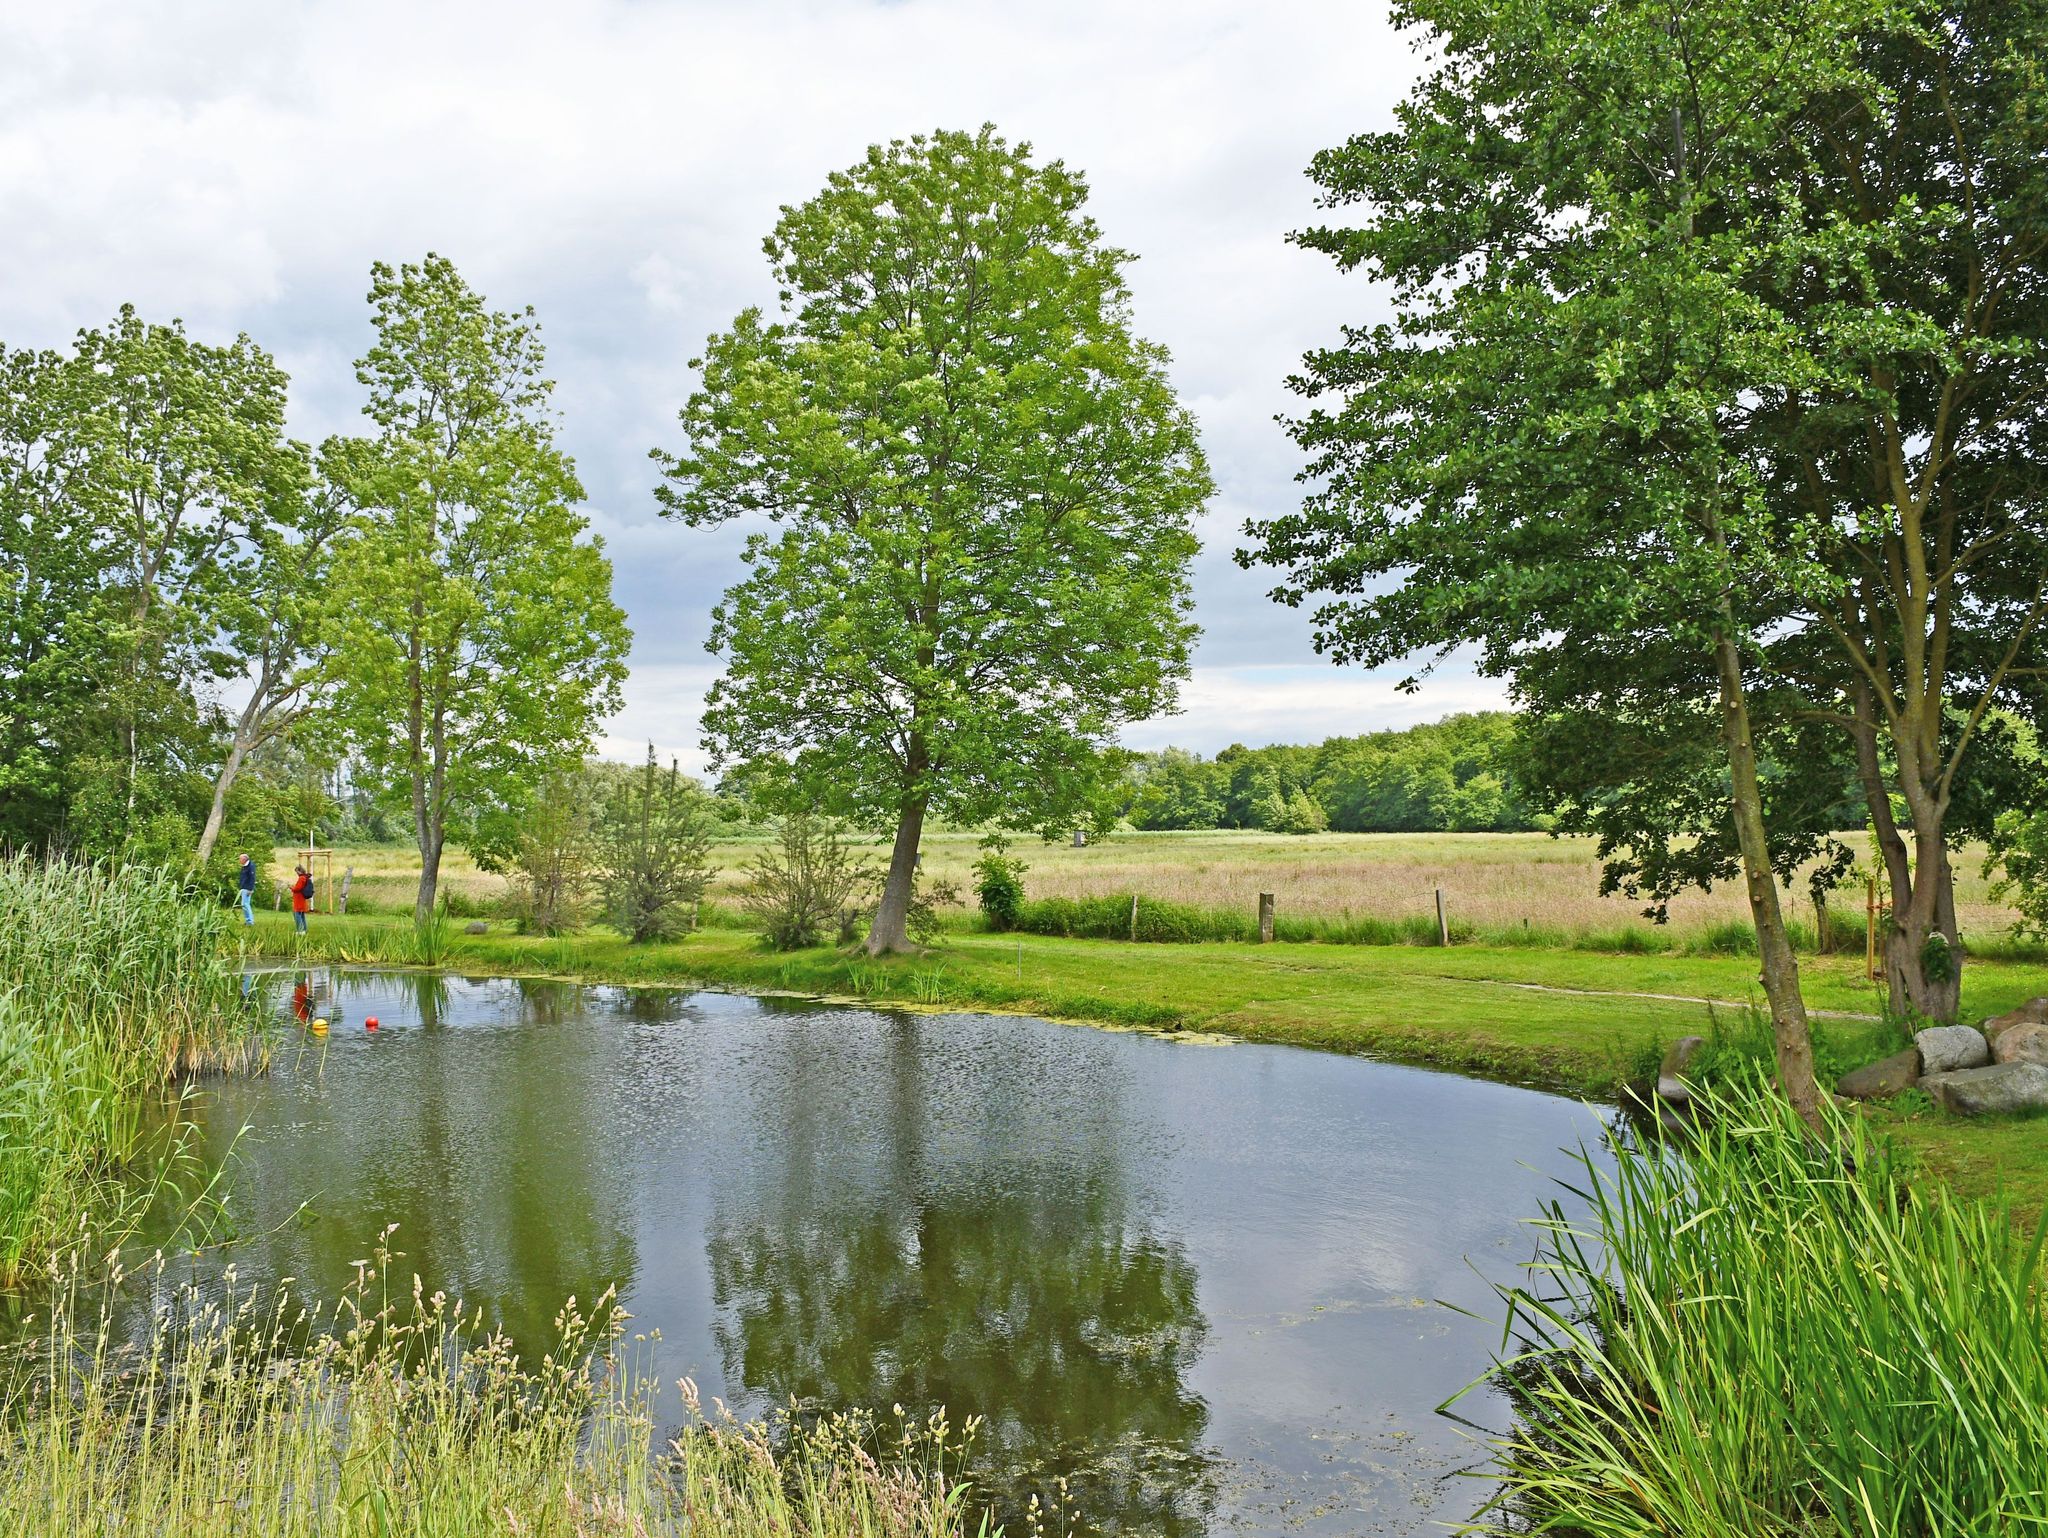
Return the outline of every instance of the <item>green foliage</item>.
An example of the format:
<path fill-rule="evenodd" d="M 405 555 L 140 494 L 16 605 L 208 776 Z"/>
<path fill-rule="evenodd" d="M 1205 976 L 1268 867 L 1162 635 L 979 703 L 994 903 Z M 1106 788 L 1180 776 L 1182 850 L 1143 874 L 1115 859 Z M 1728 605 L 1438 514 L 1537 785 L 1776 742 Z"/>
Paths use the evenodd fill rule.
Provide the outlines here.
<path fill-rule="evenodd" d="M 125 306 L 106 328 L 81 331 L 70 354 L 0 350 L 0 843 L 119 855 L 133 847 L 188 860 L 206 808 L 223 725 L 213 697 L 244 674 L 244 595 L 263 552 L 299 515 L 309 474 L 306 450 L 284 436 L 285 376 L 246 336 L 220 347 L 192 341 L 178 324 L 153 325 Z M 189 825 L 178 848 L 177 819 Z"/>
<path fill-rule="evenodd" d="M 747 879 L 741 902 L 761 926 L 768 944 L 779 951 L 814 947 L 851 921 L 849 911 L 857 896 L 872 886 L 875 873 L 871 863 L 857 855 L 831 820 L 807 811 L 794 811 L 783 818 L 775 844 L 763 849 L 744 869 Z"/>
<path fill-rule="evenodd" d="M 689 450 L 665 455 L 664 511 L 698 528 L 761 513 L 777 526 L 748 538 L 749 575 L 715 610 L 710 645 L 727 663 L 704 718 L 717 761 L 741 765 L 777 806 L 806 806 L 900 833 L 872 944 L 897 945 L 923 818 L 1052 830 L 1094 819 L 1118 764 L 1110 749 L 1119 724 L 1170 709 L 1188 664 L 1192 521 L 1212 489 L 1191 416 L 1173 397 L 1163 350 L 1133 335 L 1125 253 L 1105 244 L 1085 212 L 1083 179 L 984 129 L 877 145 L 809 202 L 785 209 L 766 245 L 783 308 L 776 318 L 749 309 L 705 348 L 702 386 L 681 412 Z"/>
<path fill-rule="evenodd" d="M 1683 1155 L 1617 1139 L 1611 1175 L 1593 1155 L 1572 1185 L 1591 1201 L 1588 1217 L 1557 1204 L 1539 1221 L 1538 1281 L 1503 1291 L 1519 1353 L 1501 1366 L 1520 1424 L 1495 1453 L 1502 1486 L 1479 1530 L 1504 1534 L 1553 1529 L 1604 1538 L 1652 1532 L 1843 1538 L 2021 1535 L 2048 1522 L 2048 1420 L 2031 1408 L 2048 1401 L 2048 1332 L 2040 1239 L 1995 1205 L 1962 1202 L 1910 1179 L 1858 1115 L 1823 1099 L 1819 1138 L 1754 1075 L 1705 1096 L 1704 1113 Z"/>
<path fill-rule="evenodd" d="M 1015 928 L 1025 900 L 1024 877 L 1030 866 L 1021 858 L 1008 855 L 1008 841 L 999 834 L 983 840 L 981 854 L 973 864 L 976 898 L 989 927 L 999 932 Z"/>
<path fill-rule="evenodd" d="M 542 779 L 523 815 L 514 854 L 513 909 L 523 931 L 546 936 L 580 927 L 586 897 L 595 873 L 598 808 L 593 779 L 581 764 L 558 766 Z M 634 876 L 620 883 L 630 895 L 623 908 L 637 915 L 643 904 L 630 893 L 644 893 L 655 884 Z M 636 838 L 626 856 L 626 864 L 636 869 L 651 862 Z"/>
<path fill-rule="evenodd" d="M 2023 937 L 2048 941 L 2048 812 L 2010 811 L 1998 819 L 1985 873 L 1998 872 L 1992 891 L 1993 898 L 2011 903 L 2020 915 L 2014 930 Z"/>
<path fill-rule="evenodd" d="M 710 858 L 711 821 L 702 791 L 672 764 L 664 775 L 650 743 L 645 764 L 611 791 L 604 808 L 601 880 L 611 921 L 631 942 L 671 940 L 694 928 L 696 906 L 716 870 Z"/>
<path fill-rule="evenodd" d="M 585 493 L 555 437 L 542 349 L 531 312 L 492 312 L 446 260 L 430 254 L 420 265 L 374 266 L 370 299 L 378 338 L 358 368 L 376 435 L 324 444 L 321 466 L 353 510 L 336 542 L 328 637 L 335 712 L 368 775 L 405 795 L 423 868 L 415 915 L 424 921 L 433 909 L 440 858 L 449 832 L 523 800 L 551 767 L 584 752 L 596 723 L 616 707 L 629 641 L 623 614 L 611 598 L 611 567 L 576 506 Z"/>
<path fill-rule="evenodd" d="M 1507 831 L 1542 827 L 1548 820 L 1525 804 L 1517 786 L 1521 752 L 1517 717 L 1507 712 L 1482 712 L 1400 730 L 1328 739 L 1318 747 L 1278 746 L 1253 749 L 1234 744 L 1209 761 L 1174 747 L 1136 760 L 1128 814 L 1133 825 L 1146 830 L 1235 827 L 1291 832 Z"/>
<path fill-rule="evenodd" d="M 2031 280 L 2048 222 L 2048 122 L 2038 61 L 2048 28 L 2040 2 L 1835 0 L 1798 9 L 1745 0 L 1682 7 L 1421 0 L 1399 12 L 1434 61 L 1386 131 L 1359 135 L 1313 163 L 1328 206 L 1361 216 L 1303 233 L 1301 243 L 1392 288 L 1399 317 L 1310 354 L 1296 386 L 1315 403 L 1293 427 L 1319 489 L 1299 512 L 1255 525 L 1247 558 L 1284 568 L 1283 600 L 1316 601 L 1319 635 L 1337 658 L 1375 663 L 1469 644 L 1550 730 L 1532 786 L 1616 853 L 1615 882 L 1660 904 L 1675 890 L 1732 872 L 1735 800 L 1759 862 L 1784 875 L 1813 856 L 1832 861 L 1845 791 L 1877 826 L 1898 901 L 1888 966 L 1915 1006 L 1952 1010 L 1955 990 L 1919 970 L 1932 931 L 1958 955 L 1944 845 L 1977 825 L 2000 750 L 1985 734 L 2042 668 L 2048 596 L 2048 354 L 2039 346 L 2048 300 Z M 1763 755 L 1763 813 L 1717 743 L 1724 733 Z"/>

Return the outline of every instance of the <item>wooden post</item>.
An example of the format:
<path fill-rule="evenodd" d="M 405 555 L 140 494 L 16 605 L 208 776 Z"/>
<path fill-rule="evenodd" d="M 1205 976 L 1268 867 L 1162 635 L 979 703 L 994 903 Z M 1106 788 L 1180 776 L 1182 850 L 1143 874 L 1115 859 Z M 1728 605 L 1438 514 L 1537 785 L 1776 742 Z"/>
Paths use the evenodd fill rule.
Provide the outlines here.
<path fill-rule="evenodd" d="M 1084 848 L 1087 844 L 1087 836 L 1085 830 L 1077 828 L 1073 834 L 1072 848 Z"/>
<path fill-rule="evenodd" d="M 1275 896 L 1270 893 L 1260 893 L 1258 904 L 1259 943 L 1272 943 L 1275 937 Z"/>
<path fill-rule="evenodd" d="M 1442 889 L 1435 890 L 1435 900 L 1438 932 L 1440 945 L 1447 947 L 1450 943 L 1444 894 Z"/>
<path fill-rule="evenodd" d="M 1877 882 L 1874 874 L 1866 878 L 1867 892 L 1866 915 L 1866 973 L 1868 978 L 1874 980 L 1878 977 L 1876 933 L 1877 929 Z"/>
<path fill-rule="evenodd" d="M 1129 937 L 1131 942 L 1136 943 L 1138 936 L 1139 898 L 1134 892 L 1131 899 L 1131 907 L 1129 925 Z"/>

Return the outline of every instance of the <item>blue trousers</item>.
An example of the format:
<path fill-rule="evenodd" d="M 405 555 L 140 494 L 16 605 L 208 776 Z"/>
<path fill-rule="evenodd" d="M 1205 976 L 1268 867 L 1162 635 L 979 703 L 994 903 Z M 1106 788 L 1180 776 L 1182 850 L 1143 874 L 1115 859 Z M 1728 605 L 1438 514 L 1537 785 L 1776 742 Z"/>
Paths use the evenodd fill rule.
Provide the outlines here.
<path fill-rule="evenodd" d="M 253 890 L 243 889 L 239 893 L 240 904 L 244 917 L 244 924 L 253 926 Z"/>
<path fill-rule="evenodd" d="M 295 910 L 293 916 L 296 932 L 303 933 L 307 932 L 307 913 Z"/>

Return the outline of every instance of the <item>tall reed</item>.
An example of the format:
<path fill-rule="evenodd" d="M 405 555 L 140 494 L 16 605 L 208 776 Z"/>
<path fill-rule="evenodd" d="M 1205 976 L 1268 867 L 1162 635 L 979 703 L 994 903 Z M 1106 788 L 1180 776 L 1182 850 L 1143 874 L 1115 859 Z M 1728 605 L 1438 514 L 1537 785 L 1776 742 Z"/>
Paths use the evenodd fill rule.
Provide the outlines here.
<path fill-rule="evenodd" d="M 263 1044 L 256 1014 L 243 1003 L 239 973 L 225 946 L 220 909 L 193 900 L 175 875 L 147 868 L 43 862 L 19 854 L 0 857 L 0 1280 L 48 1252 L 89 1215 L 108 1225 L 136 1196 L 124 1177 L 163 1119 L 152 1097 L 178 1077 L 203 1070 L 245 1068 Z"/>
<path fill-rule="evenodd" d="M 1508 1290 L 1508 1339 L 1519 1347 L 1502 1368 L 1520 1425 L 1496 1450 L 1502 1490 L 1472 1532 L 1513 1533 L 1744 1535 L 1748 1538 L 1919 1538 L 2037 1534 L 2048 1528 L 2048 1333 L 2040 1236 L 2030 1238 L 1999 1210 L 1916 1188 L 1854 1114 L 1824 1106 L 1824 1134 L 1811 1135 L 1760 1075 L 1704 1097 L 1702 1130 L 1683 1152 L 1622 1142 L 1611 1175 L 1585 1159 L 1585 1220 L 1554 1204 L 1540 1223 L 1543 1250 L 1531 1285 Z"/>
<path fill-rule="evenodd" d="M 0 1411 L 0 1530 L 25 1538 L 69 1538 L 76 1533 L 146 1532 L 154 1538 L 466 1538 L 487 1532 L 565 1538 L 959 1538 L 967 1531 L 966 1490 L 949 1476 L 962 1451 L 944 1421 L 905 1424 L 883 1439 L 867 1419 L 841 1417 L 775 1426 L 693 1414 L 685 1430 L 656 1449 L 656 1397 L 609 1293 L 586 1310 L 565 1304 L 552 1348 L 537 1361 L 524 1360 L 476 1311 L 418 1286 L 394 1299 L 386 1289 L 390 1255 L 368 1259 L 349 1293 L 329 1307 L 234 1283 L 211 1299 L 146 1280 L 164 1302 L 146 1342 L 125 1348 L 102 1290 L 80 1288 L 75 1267 L 61 1280 L 49 1325 L 18 1368 Z"/>

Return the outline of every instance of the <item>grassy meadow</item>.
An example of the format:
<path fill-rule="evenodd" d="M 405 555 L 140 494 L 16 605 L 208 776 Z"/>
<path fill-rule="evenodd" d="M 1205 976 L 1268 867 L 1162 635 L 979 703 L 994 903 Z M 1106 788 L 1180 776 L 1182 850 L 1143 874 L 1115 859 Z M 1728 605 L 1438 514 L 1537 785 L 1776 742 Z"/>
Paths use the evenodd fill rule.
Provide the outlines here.
<path fill-rule="evenodd" d="M 1455 935 L 1500 944 L 1566 945 L 1597 949 L 1701 949 L 1748 928 L 1749 917 L 1739 884 L 1677 898 L 1663 927 L 1641 916 L 1641 903 L 1599 893 L 1600 865 L 1593 840 L 1534 834 L 1324 834 L 1301 837 L 1255 831 L 1119 833 L 1083 848 L 1019 839 L 1012 850 L 1030 863 L 1025 885 L 1031 899 L 1136 896 L 1243 916 L 1255 915 L 1259 893 L 1274 892 L 1281 921 L 1305 920 L 1335 928 L 1356 920 L 1378 920 L 1433 934 L 1436 891 L 1442 889 Z M 409 846 L 342 848 L 333 857 L 334 881 L 320 892 L 320 906 L 330 908 L 344 871 L 352 868 L 351 913 L 410 914 L 417 881 L 418 855 Z M 1967 849 L 1958 857 L 1958 913 L 1965 935 L 1981 949 L 2001 949 L 2016 914 L 1990 896 L 1981 850 Z M 480 870 L 467 854 L 451 849 L 444 858 L 442 882 L 452 917 L 492 912 L 507 892 L 505 877 Z M 957 884 L 969 909 L 978 834 L 940 831 L 925 839 L 926 876 Z M 714 904 L 731 902 L 744 882 L 742 868 L 767 840 L 751 836 L 718 840 L 712 848 L 720 870 L 706 898 Z M 1860 946 L 1864 904 L 1860 888 L 1837 897 L 1834 920 Z M 1814 916 L 1802 883 L 1785 895 L 1789 916 L 1810 942 Z M 288 873 L 299 851 L 283 845 L 273 851 L 273 873 Z M 885 861 L 887 847 L 877 839 L 872 857 Z"/>

